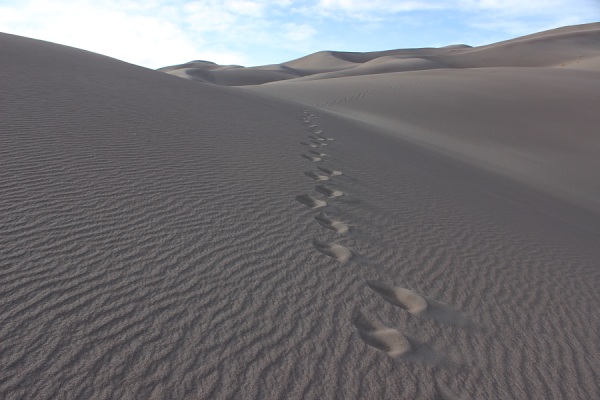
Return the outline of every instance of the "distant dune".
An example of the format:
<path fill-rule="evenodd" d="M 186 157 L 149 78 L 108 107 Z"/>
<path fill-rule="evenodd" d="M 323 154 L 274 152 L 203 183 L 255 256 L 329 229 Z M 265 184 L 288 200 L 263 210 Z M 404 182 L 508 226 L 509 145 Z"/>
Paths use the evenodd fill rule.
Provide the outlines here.
<path fill-rule="evenodd" d="M 289 79 L 306 80 L 323 79 L 397 72 L 418 71 L 429 69 L 455 69 L 501 67 L 584 67 L 597 72 L 600 68 L 597 46 L 600 39 L 600 22 L 556 29 L 485 46 L 473 47 L 466 45 L 454 45 L 438 48 L 404 49 L 363 53 L 347 52 L 323 51 L 281 64 L 247 68 L 221 69 L 216 64 L 198 63 L 192 62 L 176 66 L 166 67 L 159 70 L 193 80 L 232 86 L 258 85 L 268 82 Z"/>
<path fill-rule="evenodd" d="M 0 109 L 0 399 L 600 399 L 600 245 L 600 27 L 599 23 L 561 28 L 482 47 L 455 45 L 437 49 L 415 49 L 360 53 L 324 51 L 281 64 L 248 68 L 198 60 L 153 71 L 82 50 L 0 33 L 1 102 Z"/>

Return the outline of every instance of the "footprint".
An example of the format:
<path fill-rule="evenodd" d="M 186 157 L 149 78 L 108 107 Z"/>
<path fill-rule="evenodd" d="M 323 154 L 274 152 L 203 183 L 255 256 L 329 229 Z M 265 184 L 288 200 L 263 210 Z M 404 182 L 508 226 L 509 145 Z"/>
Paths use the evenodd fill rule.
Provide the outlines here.
<path fill-rule="evenodd" d="M 355 319 L 354 323 L 363 341 L 367 344 L 379 350 L 386 352 L 389 356 L 398 357 L 408 354 L 412 350 L 412 346 L 405 336 L 395 329 L 388 327 L 382 323 L 368 318 L 361 312 Z"/>
<path fill-rule="evenodd" d="M 326 173 L 331 176 L 337 176 L 342 175 L 342 171 L 330 169 L 326 167 L 318 167 L 319 170 Z"/>
<path fill-rule="evenodd" d="M 329 197 L 339 197 L 343 195 L 343 192 L 326 186 L 324 185 L 319 185 L 315 186 L 315 188 L 318 192 Z"/>
<path fill-rule="evenodd" d="M 367 281 L 369 287 L 376 292 L 381 295 L 383 299 L 394 305 L 402 308 L 406 310 L 410 313 L 425 318 L 434 320 L 440 323 L 463 328 L 467 328 L 480 329 L 481 327 L 466 314 L 461 311 L 432 299 L 426 298 L 408 289 L 397 287 L 385 282 L 377 281 Z"/>
<path fill-rule="evenodd" d="M 296 201 L 308 207 L 313 208 L 318 208 L 326 206 L 327 204 L 325 201 L 317 199 L 312 196 L 308 194 L 302 194 L 304 195 L 300 195 L 296 196 Z"/>
<path fill-rule="evenodd" d="M 318 126 L 314 124 L 312 124 L 307 126 L 310 128 L 317 128 Z"/>
<path fill-rule="evenodd" d="M 325 141 L 326 139 L 326 138 L 315 136 L 310 135 L 309 138 L 316 141 Z"/>
<path fill-rule="evenodd" d="M 308 177 L 318 181 L 325 181 L 329 180 L 329 177 L 325 175 L 321 175 L 315 172 L 311 171 L 306 171 L 304 174 Z"/>
<path fill-rule="evenodd" d="M 327 155 L 326 153 L 323 153 L 316 150 L 309 150 L 309 153 L 313 154 L 319 157 L 323 157 Z"/>
<path fill-rule="evenodd" d="M 306 154 L 302 154 L 301 156 L 306 159 L 312 162 L 318 162 L 322 161 L 322 158 L 314 156 L 311 156 Z"/>
<path fill-rule="evenodd" d="M 309 142 L 315 146 L 311 146 L 309 147 L 313 147 L 315 148 L 319 146 L 325 146 L 329 145 L 327 143 L 315 141 L 312 140 Z"/>
<path fill-rule="evenodd" d="M 334 231 L 339 234 L 344 234 L 348 232 L 349 228 L 345 223 L 338 221 L 334 220 L 329 217 L 324 213 L 320 213 L 314 217 L 314 218 L 319 224 L 326 228 Z"/>
<path fill-rule="evenodd" d="M 302 145 L 313 148 L 316 148 L 320 145 L 313 143 L 300 142 Z"/>
<path fill-rule="evenodd" d="M 313 238 L 313 244 L 317 250 L 343 263 L 349 260 L 353 256 L 350 250 L 343 246 L 318 240 Z"/>
<path fill-rule="evenodd" d="M 385 300 L 391 304 L 402 308 L 413 314 L 419 314 L 424 312 L 427 308 L 428 304 L 425 298 L 408 289 L 398 287 L 384 282 L 370 280 L 372 281 L 367 281 L 368 286 Z"/>

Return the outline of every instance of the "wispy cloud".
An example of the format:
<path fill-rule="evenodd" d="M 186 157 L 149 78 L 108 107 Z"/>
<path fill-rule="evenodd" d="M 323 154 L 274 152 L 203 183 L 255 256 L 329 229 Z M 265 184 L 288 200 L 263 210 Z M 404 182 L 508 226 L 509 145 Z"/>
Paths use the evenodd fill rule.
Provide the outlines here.
<path fill-rule="evenodd" d="M 0 30 L 7 32 L 64 44 L 97 52 L 138 64 L 154 66 L 162 59 L 186 52 L 193 54 L 200 50 L 201 43 L 195 41 L 174 21 L 158 17 L 154 11 L 142 8 L 140 4 L 135 2 L 112 3 L 108 2 L 76 2 L 31 0 L 15 5 L 0 6 Z M 162 56 L 156 55 L 159 50 Z"/>
<path fill-rule="evenodd" d="M 543 29 L 600 19 L 600 3 L 596 0 L 391 0 L 113 0 L 13 0 L 0 4 L 0 31 L 46 40 L 81 48 L 153 68 L 195 59 L 205 59 L 224 64 L 255 64 L 284 61 L 307 52 L 340 46 L 352 48 L 360 43 L 373 49 L 414 45 L 421 38 L 423 46 L 430 45 L 432 36 L 437 35 L 443 39 L 448 31 L 458 32 L 466 38 L 477 37 L 477 31 L 496 37 L 524 34 Z M 390 37 L 412 39 L 412 43 L 390 42 Z"/>
<path fill-rule="evenodd" d="M 448 7 L 451 2 L 445 1 L 414 1 L 373 0 L 367 1 L 353 0 L 319 0 L 315 5 L 316 8 L 326 11 L 342 11 L 351 15 L 354 13 L 396 13 L 423 10 L 443 9 Z"/>
<path fill-rule="evenodd" d="M 274 27 L 268 20 L 268 12 L 274 8 L 286 6 L 287 1 L 277 0 L 262 0 L 258 1 L 242 0 L 163 1 L 117 0 L 83 1 L 57 0 L 51 2 L 42 0 L 26 0 L 0 6 L 0 31 L 41 39 L 93 51 L 134 63 L 154 68 L 193 58 L 209 59 L 224 64 L 245 64 L 249 61 L 240 45 L 264 41 L 270 36 L 263 34 Z M 289 32 L 286 27 L 286 34 L 298 38 Z M 306 40 L 311 35 L 303 35 Z"/>
<path fill-rule="evenodd" d="M 600 17 L 600 2 L 593 0 L 570 1 L 564 0 L 531 0 L 527 1 L 517 0 L 461 0 L 460 4 L 461 8 L 468 12 L 465 24 L 472 27 L 486 31 L 493 31 L 506 33 L 516 36 L 568 25 L 590 22 L 590 16 Z"/>

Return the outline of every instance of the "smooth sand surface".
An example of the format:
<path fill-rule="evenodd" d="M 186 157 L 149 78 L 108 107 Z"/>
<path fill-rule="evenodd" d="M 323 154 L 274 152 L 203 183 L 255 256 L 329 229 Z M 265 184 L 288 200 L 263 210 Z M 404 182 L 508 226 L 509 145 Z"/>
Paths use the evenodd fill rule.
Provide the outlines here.
<path fill-rule="evenodd" d="M 81 50 L 4 34 L 0 34 L 0 70 L 2 74 L 0 141 L 0 399 L 600 399 L 600 157 L 600 118 L 599 23 L 558 29 L 479 48 L 463 46 L 364 53 L 322 52 L 276 66 L 246 68 L 199 61 L 154 71 Z"/>

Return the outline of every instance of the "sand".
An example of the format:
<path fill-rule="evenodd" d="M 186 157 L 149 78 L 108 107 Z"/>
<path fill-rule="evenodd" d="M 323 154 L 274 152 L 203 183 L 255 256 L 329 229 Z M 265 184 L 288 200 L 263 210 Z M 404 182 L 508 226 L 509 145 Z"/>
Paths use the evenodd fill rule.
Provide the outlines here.
<path fill-rule="evenodd" d="M 249 68 L 198 61 L 154 71 L 81 50 L 6 34 L 0 34 L 1 98 L 0 157 L 0 399 L 589 399 L 600 398 L 600 245 L 600 112 L 600 23 L 562 28 L 479 48 L 463 46 L 364 53 L 323 52 L 279 65 Z"/>

